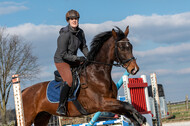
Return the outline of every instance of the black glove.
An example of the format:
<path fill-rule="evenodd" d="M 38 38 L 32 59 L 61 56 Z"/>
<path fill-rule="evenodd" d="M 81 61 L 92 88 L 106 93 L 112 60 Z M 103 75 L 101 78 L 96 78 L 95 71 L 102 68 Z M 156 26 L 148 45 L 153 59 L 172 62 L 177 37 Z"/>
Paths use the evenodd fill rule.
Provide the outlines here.
<path fill-rule="evenodd" d="M 82 62 L 86 61 L 86 58 L 83 56 L 79 56 L 81 57 L 77 57 L 76 61 Z"/>

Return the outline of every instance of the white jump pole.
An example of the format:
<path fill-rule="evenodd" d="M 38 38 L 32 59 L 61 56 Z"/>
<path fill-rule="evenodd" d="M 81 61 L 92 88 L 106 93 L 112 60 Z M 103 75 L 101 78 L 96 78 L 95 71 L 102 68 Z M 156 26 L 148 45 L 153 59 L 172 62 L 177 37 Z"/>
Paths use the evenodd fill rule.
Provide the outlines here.
<path fill-rule="evenodd" d="M 128 76 L 127 75 L 123 75 L 123 79 L 124 91 L 126 102 L 132 103 L 131 102 L 131 100 L 130 91 L 128 87 L 129 79 L 128 81 Z"/>
<path fill-rule="evenodd" d="M 155 106 L 155 110 L 156 116 L 157 126 L 162 126 L 161 114 L 160 107 L 160 103 L 158 89 L 157 81 L 156 74 L 155 73 L 151 73 L 150 76 L 151 81 L 152 89 L 153 98 Z"/>
<path fill-rule="evenodd" d="M 148 89 L 148 87 L 145 87 L 144 92 L 145 90 L 146 103 L 147 107 L 147 111 L 151 111 L 150 105 L 149 102 Z M 141 79 L 142 78 L 144 83 L 147 83 L 146 75 L 141 75 Z"/>
<path fill-rule="evenodd" d="M 25 126 L 24 112 L 23 107 L 22 98 L 20 84 L 20 80 L 18 76 L 18 74 L 14 75 L 12 75 L 13 90 L 14 94 L 15 106 L 16 115 L 17 123 L 18 126 Z"/>

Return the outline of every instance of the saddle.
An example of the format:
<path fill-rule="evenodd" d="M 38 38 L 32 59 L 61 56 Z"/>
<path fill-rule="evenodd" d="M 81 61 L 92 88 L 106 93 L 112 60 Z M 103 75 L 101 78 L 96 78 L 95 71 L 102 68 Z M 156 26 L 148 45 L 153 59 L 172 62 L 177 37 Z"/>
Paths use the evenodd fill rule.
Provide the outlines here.
<path fill-rule="evenodd" d="M 78 75 L 76 71 L 77 70 L 73 70 L 72 68 L 72 75 L 73 81 L 72 82 L 72 86 L 69 92 L 69 97 L 72 97 L 79 84 L 80 84 L 80 80 Z M 55 81 L 57 81 L 58 82 L 63 81 L 57 69 L 55 72 L 54 70 Z M 61 86 L 59 85 L 61 84 L 57 85 L 57 86 Z"/>
<path fill-rule="evenodd" d="M 79 102 L 77 99 L 77 92 L 80 86 L 80 81 L 78 73 L 77 75 L 77 70 L 73 69 L 72 68 L 72 73 L 73 81 L 72 86 L 69 92 L 69 96 L 68 96 L 70 100 L 68 101 L 72 101 L 75 106 L 81 114 L 86 115 L 88 115 L 89 114 Z M 58 71 L 56 71 L 58 70 L 54 71 L 55 79 L 56 83 L 57 82 L 63 81 Z M 57 86 L 61 86 L 59 82 L 56 86 L 59 87 Z"/>

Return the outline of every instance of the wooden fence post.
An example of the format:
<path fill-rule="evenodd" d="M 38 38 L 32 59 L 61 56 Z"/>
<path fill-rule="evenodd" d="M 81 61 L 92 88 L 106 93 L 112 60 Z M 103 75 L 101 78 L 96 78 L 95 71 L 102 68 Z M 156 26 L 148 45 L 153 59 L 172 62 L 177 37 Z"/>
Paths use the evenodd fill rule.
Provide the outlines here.
<path fill-rule="evenodd" d="M 188 95 L 186 95 L 186 109 L 188 112 L 188 103 L 189 99 L 188 101 Z"/>
<path fill-rule="evenodd" d="M 169 101 L 168 105 L 169 103 L 169 113 L 172 114 L 171 102 Z"/>

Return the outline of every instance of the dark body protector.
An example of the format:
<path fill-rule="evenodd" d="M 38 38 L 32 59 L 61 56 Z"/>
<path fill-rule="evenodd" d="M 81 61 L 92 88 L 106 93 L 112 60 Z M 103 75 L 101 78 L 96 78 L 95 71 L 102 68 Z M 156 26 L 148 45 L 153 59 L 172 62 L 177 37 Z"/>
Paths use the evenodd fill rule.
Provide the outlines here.
<path fill-rule="evenodd" d="M 78 27 L 76 31 L 72 29 L 70 25 L 67 26 L 62 28 L 61 29 L 59 33 L 61 33 L 60 34 L 57 41 L 57 49 L 54 56 L 54 61 L 55 63 L 59 63 L 66 62 L 70 64 L 70 63 L 75 62 L 77 58 L 77 52 L 79 47 L 81 51 L 87 58 L 88 50 L 88 48 L 87 48 L 85 36 L 83 30 Z"/>

